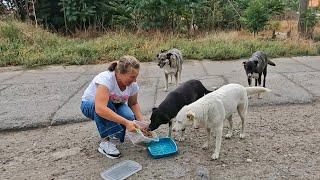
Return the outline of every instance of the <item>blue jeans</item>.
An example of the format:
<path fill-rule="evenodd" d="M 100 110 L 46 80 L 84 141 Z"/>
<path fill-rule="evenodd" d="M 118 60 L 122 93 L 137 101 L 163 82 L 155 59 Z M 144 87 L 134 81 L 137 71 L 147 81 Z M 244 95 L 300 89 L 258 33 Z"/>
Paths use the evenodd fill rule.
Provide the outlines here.
<path fill-rule="evenodd" d="M 120 140 L 120 142 L 124 142 L 125 134 L 125 130 L 126 130 L 125 126 L 124 126 L 113 121 L 108 120 L 101 117 L 95 112 L 95 104 L 93 100 L 88 100 L 90 101 L 82 101 L 81 106 L 81 110 L 84 115 L 90 119 L 94 120 L 95 122 L 101 138 L 110 137 L 108 136 L 116 135 Z M 134 114 L 130 108 L 127 104 L 115 104 L 111 102 L 109 102 L 107 106 L 108 107 L 114 112 L 128 120 L 134 120 L 135 118 Z"/>

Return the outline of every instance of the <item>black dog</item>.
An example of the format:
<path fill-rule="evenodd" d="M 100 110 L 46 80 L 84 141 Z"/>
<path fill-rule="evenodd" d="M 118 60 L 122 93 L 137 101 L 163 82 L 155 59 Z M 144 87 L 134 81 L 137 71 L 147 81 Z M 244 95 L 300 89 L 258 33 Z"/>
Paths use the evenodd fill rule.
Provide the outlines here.
<path fill-rule="evenodd" d="M 251 79 L 254 78 L 255 78 L 255 86 L 259 85 L 260 87 L 261 83 L 261 78 L 262 74 L 264 75 L 263 86 L 264 88 L 265 86 L 265 82 L 267 74 L 267 65 L 276 66 L 274 62 L 270 61 L 265 53 L 261 51 L 256 51 L 258 52 L 253 53 L 251 58 L 247 61 L 243 62 L 244 68 L 246 72 L 249 86 L 251 86 Z"/>
<path fill-rule="evenodd" d="M 248 80 L 248 85 L 251 86 L 251 79 L 254 78 L 255 80 L 255 86 L 259 85 L 260 87 L 261 85 L 261 79 L 262 73 L 264 76 L 263 83 L 263 87 L 265 87 L 265 83 L 267 74 L 267 65 L 276 66 L 274 62 L 270 61 L 265 53 L 261 51 L 256 51 L 258 52 L 253 53 L 251 58 L 247 61 L 243 62 L 244 68 L 245 69 Z M 260 94 L 258 94 L 258 98 L 261 98 Z"/>
<path fill-rule="evenodd" d="M 165 124 L 169 123 L 169 137 L 171 136 L 172 126 L 172 118 L 174 118 L 183 106 L 187 105 L 197 100 L 206 94 L 207 94 L 213 91 L 211 91 L 207 90 L 199 80 L 189 80 L 184 83 L 177 88 L 173 91 L 168 94 L 165 99 L 159 106 L 158 108 L 153 108 L 151 118 L 150 117 L 151 122 L 148 129 L 152 131 L 158 128 L 161 124 Z"/>

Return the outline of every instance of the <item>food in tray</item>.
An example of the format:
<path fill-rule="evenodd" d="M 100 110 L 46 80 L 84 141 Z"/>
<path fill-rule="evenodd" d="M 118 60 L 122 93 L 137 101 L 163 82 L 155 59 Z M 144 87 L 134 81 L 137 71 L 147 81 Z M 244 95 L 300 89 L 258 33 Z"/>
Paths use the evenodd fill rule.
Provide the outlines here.
<path fill-rule="evenodd" d="M 146 129 L 141 129 L 141 133 L 142 132 L 144 136 L 151 138 L 153 138 L 153 134 L 151 133 L 152 132 Z"/>
<path fill-rule="evenodd" d="M 154 138 L 155 137 L 153 133 L 147 129 L 145 128 L 141 129 L 137 129 L 136 132 L 139 133 L 148 138 Z"/>

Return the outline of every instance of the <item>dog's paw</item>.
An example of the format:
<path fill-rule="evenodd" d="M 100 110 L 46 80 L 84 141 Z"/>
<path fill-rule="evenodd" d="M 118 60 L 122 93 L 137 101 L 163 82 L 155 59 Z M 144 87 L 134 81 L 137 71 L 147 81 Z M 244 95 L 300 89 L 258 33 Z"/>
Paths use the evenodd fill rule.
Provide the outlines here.
<path fill-rule="evenodd" d="M 208 142 L 207 142 L 203 144 L 202 147 L 203 150 L 207 150 L 208 148 Z"/>
<path fill-rule="evenodd" d="M 245 138 L 245 135 L 244 134 L 240 134 L 240 138 L 243 139 Z"/>
<path fill-rule="evenodd" d="M 228 139 L 232 137 L 232 133 L 229 133 L 225 135 L 225 139 L 226 138 Z"/>
<path fill-rule="evenodd" d="M 213 160 L 217 160 L 219 158 L 219 154 L 214 153 L 213 155 L 212 153 L 211 159 Z"/>

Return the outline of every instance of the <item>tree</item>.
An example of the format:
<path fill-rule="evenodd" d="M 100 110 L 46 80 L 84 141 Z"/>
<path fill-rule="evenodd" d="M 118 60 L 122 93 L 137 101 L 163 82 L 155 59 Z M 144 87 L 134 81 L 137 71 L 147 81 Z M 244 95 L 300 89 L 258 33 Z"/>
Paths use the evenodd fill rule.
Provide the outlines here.
<path fill-rule="evenodd" d="M 313 31 L 317 21 L 316 15 L 314 10 L 310 9 L 308 9 L 308 5 L 309 1 L 307 0 L 300 0 L 299 7 L 299 13 L 298 30 L 299 34 L 301 37 L 310 38 L 312 37 Z"/>
<path fill-rule="evenodd" d="M 248 7 L 244 12 L 243 17 L 240 18 L 241 21 L 247 29 L 251 32 L 253 32 L 254 38 L 258 33 L 258 32 L 264 28 L 268 21 L 268 15 L 266 9 L 261 1 L 257 0 L 254 0 L 250 2 Z"/>
<path fill-rule="evenodd" d="M 245 10 L 242 17 L 241 16 L 240 20 L 245 27 L 246 27 L 251 33 L 252 31 L 254 36 L 265 27 L 269 20 L 272 16 L 281 14 L 284 10 L 284 6 L 283 1 L 279 0 L 271 0 L 267 1 L 257 0 L 253 0 L 249 2 L 248 6 Z"/>
<path fill-rule="evenodd" d="M 300 0 L 299 11 L 299 16 L 298 27 L 298 31 L 300 35 L 301 36 L 306 37 L 307 33 L 306 22 L 306 18 L 308 6 L 308 0 Z"/>

